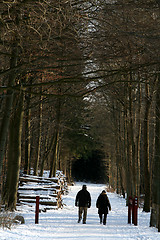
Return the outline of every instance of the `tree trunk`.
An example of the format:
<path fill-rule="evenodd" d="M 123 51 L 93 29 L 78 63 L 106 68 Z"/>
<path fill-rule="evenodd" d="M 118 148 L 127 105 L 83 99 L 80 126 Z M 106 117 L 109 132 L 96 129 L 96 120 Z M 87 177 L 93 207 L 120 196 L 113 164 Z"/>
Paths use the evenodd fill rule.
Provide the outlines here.
<path fill-rule="evenodd" d="M 56 117 L 55 133 L 54 143 L 53 148 L 53 152 L 51 160 L 50 170 L 50 174 L 49 177 L 55 176 L 57 164 L 57 155 L 58 151 L 59 137 L 60 126 L 61 114 L 61 99 L 58 98 L 57 101 Z"/>
<path fill-rule="evenodd" d="M 137 172 L 136 179 L 136 196 L 138 196 L 139 198 L 140 192 L 140 148 L 141 132 L 141 85 L 139 82 L 138 92 L 138 96 L 139 94 L 138 99 L 139 97 L 138 104 L 137 121 L 137 129 L 136 146 L 136 160 L 137 158 L 136 165 L 136 174 Z"/>
<path fill-rule="evenodd" d="M 156 118 L 155 137 L 155 152 L 153 170 L 152 191 L 152 209 L 151 213 L 150 226 L 153 226 L 158 227 L 159 231 L 160 229 L 160 75 L 158 79 L 156 98 Z"/>
<path fill-rule="evenodd" d="M 145 195 L 143 211 L 148 212 L 150 212 L 150 170 L 149 165 L 150 167 L 149 160 L 149 115 L 151 103 L 151 100 L 149 96 L 149 85 L 147 80 L 145 87 L 146 91 L 146 103 L 145 108 L 144 125 L 144 187 Z"/>
<path fill-rule="evenodd" d="M 126 140 L 127 146 L 127 153 L 128 171 L 128 176 L 127 180 L 128 190 L 128 195 L 131 196 L 134 194 L 134 190 L 133 173 L 133 144 L 132 121 L 132 105 L 131 101 L 132 101 L 131 85 L 129 83 L 128 89 L 128 93 L 129 101 L 128 106 L 129 104 L 128 112 L 126 109 L 126 122 L 127 138 L 127 142 Z"/>
<path fill-rule="evenodd" d="M 30 100 L 31 94 L 27 94 L 25 98 L 26 102 L 25 119 L 25 157 L 24 172 L 25 174 L 29 174 L 29 170 L 30 154 L 31 146 L 30 137 L 31 139 L 30 132 L 30 121 L 31 115 L 30 104 Z"/>
<path fill-rule="evenodd" d="M 120 115 L 119 118 L 119 123 L 117 123 L 118 129 L 119 127 L 118 132 L 117 138 L 116 149 L 116 157 L 117 173 L 117 193 L 122 193 L 124 197 L 124 194 L 125 196 L 123 184 L 122 173 L 122 155 L 121 146 L 122 148 L 121 143 L 121 138 L 120 133 L 121 135 L 120 124 Z"/>
<path fill-rule="evenodd" d="M 41 167 L 40 176 L 43 176 L 44 166 L 45 162 L 48 158 L 50 156 L 54 143 L 54 136 L 52 136 L 49 148 L 45 154 L 44 155 L 41 163 Z"/>
<path fill-rule="evenodd" d="M 15 110 L 12 117 L 10 121 L 9 132 L 9 136 L 8 157 L 8 165 L 7 172 L 6 183 L 3 195 L 3 199 L 6 209 L 12 210 L 16 209 L 17 195 L 18 186 L 19 178 L 19 174 L 21 158 L 21 136 L 22 132 L 23 112 L 23 92 L 20 92 L 19 96 L 18 96 L 14 94 L 14 102 L 16 102 Z"/>
<path fill-rule="evenodd" d="M 133 108 L 133 98 L 132 79 L 132 73 L 130 72 L 128 88 L 129 94 L 129 107 L 128 112 L 129 110 L 128 119 L 129 117 L 128 124 L 128 136 L 130 156 L 131 175 L 132 187 L 132 196 L 134 196 L 136 192 L 136 166 L 135 149 L 134 132 L 134 117 L 135 119 Z"/>
<path fill-rule="evenodd" d="M 13 98 L 13 91 L 11 90 L 7 90 L 6 98 L 6 102 L 4 110 L 0 132 L 0 177 L 1 175 L 1 174 L 3 162 L 5 152 L 6 142 L 8 134 L 9 122 L 12 108 Z M 17 44 L 14 48 L 13 46 L 12 55 L 10 61 L 10 69 L 14 68 L 17 64 L 18 52 Z M 15 81 L 16 76 L 16 72 L 14 71 L 9 75 L 8 86 L 9 87 L 13 86 L 13 85 Z"/>
<path fill-rule="evenodd" d="M 57 130 L 55 134 L 55 138 L 53 147 L 52 151 L 51 160 L 50 172 L 49 177 L 52 178 L 50 177 L 55 177 L 57 168 L 57 156 L 58 150 L 59 134 L 59 130 Z"/>
<path fill-rule="evenodd" d="M 36 149 L 35 158 L 34 171 L 34 175 L 38 175 L 38 168 L 40 156 L 41 139 L 42 131 L 42 96 L 40 96 L 39 110 L 38 117 L 38 129 L 37 142 Z"/>
<path fill-rule="evenodd" d="M 125 167 L 126 183 L 127 199 L 127 205 L 128 203 L 128 197 L 132 195 L 132 188 L 131 184 L 132 184 L 130 172 L 131 172 L 130 161 L 129 163 L 128 148 L 128 130 L 127 132 L 128 127 L 126 126 L 128 126 L 127 111 L 125 107 L 124 110 L 124 150 L 125 156 L 124 154 L 125 163 Z"/>

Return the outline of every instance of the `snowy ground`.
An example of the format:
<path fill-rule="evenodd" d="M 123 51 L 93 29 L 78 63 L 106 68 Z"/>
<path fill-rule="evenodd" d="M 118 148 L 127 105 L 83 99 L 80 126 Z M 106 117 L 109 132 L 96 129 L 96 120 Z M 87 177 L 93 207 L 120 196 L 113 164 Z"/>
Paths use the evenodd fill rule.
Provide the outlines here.
<path fill-rule="evenodd" d="M 149 228 L 149 222 L 150 214 L 142 212 L 141 208 L 138 211 L 138 226 L 127 224 L 127 208 L 125 205 L 125 200 L 121 198 L 114 193 L 107 193 L 111 203 L 112 210 L 109 214 L 107 220 L 107 225 L 100 225 L 96 207 L 95 208 L 95 203 L 98 196 L 105 187 L 104 185 L 91 184 L 87 184 L 87 188 L 91 195 L 92 201 L 92 205 L 90 209 L 88 209 L 87 224 L 77 223 L 78 215 L 78 208 L 74 206 L 75 198 L 76 194 L 82 188 L 82 183 L 76 183 L 76 185 L 69 187 L 69 194 L 63 197 L 64 201 L 63 201 L 66 205 L 63 209 L 46 211 L 46 213 L 40 213 L 39 220 L 39 224 L 35 224 L 35 216 L 34 209 L 25 208 L 19 209 L 21 214 L 25 217 L 25 224 L 20 225 L 16 226 L 10 230 L 6 229 L 0 229 L 0 240 L 60 240 L 82 240 L 80 239 L 89 240 L 119 240 L 117 239 L 125 240 L 129 240 L 133 239 L 140 240 L 156 240 L 160 239 L 160 235 L 156 228 Z"/>

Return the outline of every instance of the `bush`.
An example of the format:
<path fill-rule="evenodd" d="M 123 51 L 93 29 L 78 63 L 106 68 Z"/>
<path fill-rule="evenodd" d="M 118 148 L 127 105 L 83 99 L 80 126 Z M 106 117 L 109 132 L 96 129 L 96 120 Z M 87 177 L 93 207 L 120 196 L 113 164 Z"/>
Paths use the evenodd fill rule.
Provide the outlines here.
<path fill-rule="evenodd" d="M 5 228 L 10 229 L 11 231 L 11 227 L 14 223 L 13 218 L 14 220 L 13 214 L 11 213 L 6 212 L 2 212 L 1 214 L 0 212 L 0 227 L 4 229 Z"/>

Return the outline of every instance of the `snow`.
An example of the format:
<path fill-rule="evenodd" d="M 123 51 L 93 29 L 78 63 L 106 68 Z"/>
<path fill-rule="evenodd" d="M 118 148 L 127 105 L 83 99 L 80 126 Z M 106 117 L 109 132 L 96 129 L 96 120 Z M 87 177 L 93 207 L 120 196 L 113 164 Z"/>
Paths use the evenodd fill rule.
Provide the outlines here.
<path fill-rule="evenodd" d="M 144 213 L 141 208 L 138 211 L 138 227 L 127 223 L 128 217 L 127 219 L 128 210 L 125 204 L 125 199 L 122 198 L 115 193 L 107 193 L 111 204 L 112 209 L 109 213 L 107 219 L 107 225 L 102 225 L 99 223 L 99 219 L 97 211 L 95 204 L 98 196 L 105 187 L 105 185 L 86 183 L 77 183 L 73 186 L 69 186 L 69 194 L 63 196 L 63 202 L 65 205 L 62 209 L 54 210 L 47 210 L 47 212 L 41 212 L 39 216 L 39 224 L 35 224 L 35 208 L 26 206 L 18 207 L 16 214 L 20 214 L 24 216 L 25 220 L 25 224 L 17 225 L 11 228 L 11 230 L 5 229 L 0 228 L 0 240 L 70 240 L 131 240 L 156 240 L 160 239 L 160 234 L 156 228 L 150 228 L 149 225 L 150 217 L 150 213 Z M 78 217 L 78 208 L 74 206 L 76 193 L 81 189 L 83 184 L 87 184 L 87 188 L 91 195 L 92 201 L 92 206 L 88 209 L 87 224 L 77 223 Z"/>

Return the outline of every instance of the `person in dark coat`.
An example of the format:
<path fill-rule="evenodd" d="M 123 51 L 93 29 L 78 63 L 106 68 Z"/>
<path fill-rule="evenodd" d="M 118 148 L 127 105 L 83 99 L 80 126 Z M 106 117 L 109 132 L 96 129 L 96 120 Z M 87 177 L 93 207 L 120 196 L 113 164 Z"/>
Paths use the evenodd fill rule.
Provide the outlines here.
<path fill-rule="evenodd" d="M 96 207 L 98 208 L 98 212 L 100 220 L 100 222 L 101 224 L 103 220 L 103 224 L 106 225 L 106 221 L 108 212 L 108 207 L 111 212 L 111 205 L 109 201 L 108 197 L 105 190 L 104 189 L 100 195 L 99 195 L 97 200 L 96 203 Z"/>
<path fill-rule="evenodd" d="M 79 208 L 78 216 L 79 215 L 78 223 L 80 222 L 82 218 L 82 213 L 83 215 L 83 224 L 87 223 L 86 222 L 87 214 L 87 209 L 90 208 L 91 204 L 91 198 L 90 194 L 87 190 L 87 186 L 85 185 L 83 185 L 81 190 L 77 193 L 75 202 L 75 206 L 78 206 Z"/>

